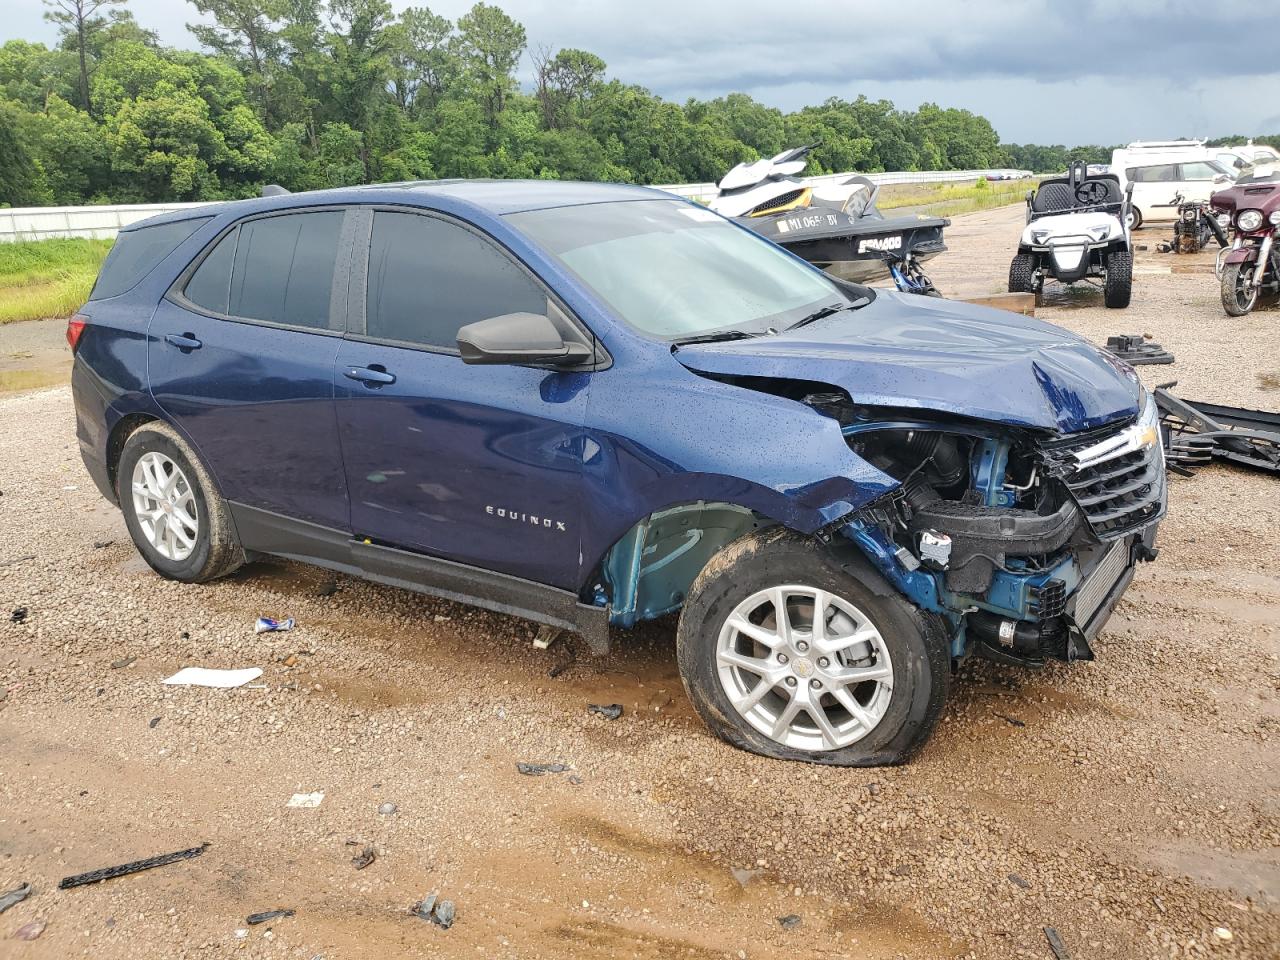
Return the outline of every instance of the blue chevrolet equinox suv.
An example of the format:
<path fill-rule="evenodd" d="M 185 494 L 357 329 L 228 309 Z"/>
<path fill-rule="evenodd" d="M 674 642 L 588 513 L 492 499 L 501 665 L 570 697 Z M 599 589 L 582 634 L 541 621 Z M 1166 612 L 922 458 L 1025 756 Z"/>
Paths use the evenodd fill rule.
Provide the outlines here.
<path fill-rule="evenodd" d="M 703 207 L 648 188 L 550 182 L 437 181 L 339 189 L 190 208 L 121 231 L 88 302 L 69 325 L 79 450 L 101 493 L 120 507 L 139 552 L 161 576 L 198 584 L 264 555 L 292 558 L 380 582 L 497 610 L 581 635 L 595 652 L 608 649 L 611 629 L 679 612 L 675 652 L 689 697 L 709 728 L 729 743 L 769 756 L 851 766 L 902 762 L 926 740 L 942 711 L 953 668 L 970 654 L 1028 667 L 1085 657 L 1140 561 L 1150 560 L 1167 496 L 1156 408 L 1131 368 L 1078 337 L 1049 324 L 1006 312 L 843 283 Z"/>

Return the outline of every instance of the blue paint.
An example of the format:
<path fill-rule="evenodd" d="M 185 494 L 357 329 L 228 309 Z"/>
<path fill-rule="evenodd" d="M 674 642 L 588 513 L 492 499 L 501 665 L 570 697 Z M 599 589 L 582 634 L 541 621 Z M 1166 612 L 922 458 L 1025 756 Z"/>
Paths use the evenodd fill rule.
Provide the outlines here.
<path fill-rule="evenodd" d="M 1016 492 L 1005 487 L 1010 445 L 1007 441 L 990 439 L 984 439 L 977 447 L 971 463 L 971 487 L 981 496 L 983 505 L 997 507 L 1013 507 L 1016 502 Z"/>
<path fill-rule="evenodd" d="M 1073 557 L 1067 557 L 1051 568 L 1044 571 L 1023 573 L 1013 573 L 1003 570 L 996 570 L 991 585 L 983 598 L 978 599 L 949 594 L 948 600 L 954 605 L 971 603 L 985 609 L 1016 620 L 1038 621 L 1033 601 L 1035 591 L 1042 588 L 1052 580 L 1063 581 L 1067 595 L 1072 594 L 1080 582 L 1079 568 Z"/>
<path fill-rule="evenodd" d="M 959 415 L 964 433 L 1000 437 L 1010 426 L 1052 432 L 1086 429 L 1137 413 L 1138 387 L 1126 371 L 1080 338 L 1043 322 L 948 301 L 879 291 L 870 305 L 775 336 L 678 348 L 626 326 L 595 295 L 505 219 L 507 213 L 561 205 L 615 201 L 670 202 L 669 195 L 643 188 L 540 181 L 365 186 L 199 207 L 207 221 L 125 294 L 85 305 L 90 322 L 73 367 L 78 437 L 87 469 L 107 493 L 109 436 L 125 416 L 140 415 L 167 419 L 192 441 L 227 498 L 361 536 L 575 591 L 590 602 L 610 601 L 620 623 L 673 610 L 709 549 L 734 526 L 676 512 L 666 521 L 677 525 L 652 540 L 654 515 L 696 504 L 724 505 L 811 535 L 895 489 L 898 482 L 852 453 L 839 423 L 795 401 L 713 379 L 708 374 L 800 379 L 844 388 L 858 405 L 895 410 L 891 420 Z M 505 249 L 552 290 L 608 351 L 612 365 L 594 373 L 562 373 L 517 366 L 466 367 L 455 355 L 360 341 L 354 337 L 236 322 L 197 314 L 164 297 L 175 280 L 216 235 L 241 218 L 259 213 L 335 206 L 390 205 L 436 211 L 471 224 Z M 845 529 L 891 582 L 924 609 L 948 612 L 936 574 L 903 569 L 880 531 L 854 523 Z M 374 387 L 343 377 L 345 367 L 376 364 L 395 374 L 395 382 Z M 181 351 L 164 338 L 189 333 L 203 346 Z M 137 226 L 188 218 L 179 211 Z M 348 303 L 364 293 L 352 283 Z"/>

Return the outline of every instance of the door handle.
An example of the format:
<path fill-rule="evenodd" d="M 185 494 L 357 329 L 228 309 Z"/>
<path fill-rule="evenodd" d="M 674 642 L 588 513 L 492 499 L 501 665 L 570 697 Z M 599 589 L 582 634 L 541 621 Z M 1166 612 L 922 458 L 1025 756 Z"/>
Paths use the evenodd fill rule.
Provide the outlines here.
<path fill-rule="evenodd" d="M 344 374 L 347 378 L 361 382 L 371 386 L 378 386 L 396 383 L 396 377 L 377 365 L 367 367 L 351 367 L 345 370 Z"/>
<path fill-rule="evenodd" d="M 189 333 L 182 334 L 169 334 L 165 336 L 165 341 L 185 351 L 198 349 L 202 346 L 202 342 Z"/>

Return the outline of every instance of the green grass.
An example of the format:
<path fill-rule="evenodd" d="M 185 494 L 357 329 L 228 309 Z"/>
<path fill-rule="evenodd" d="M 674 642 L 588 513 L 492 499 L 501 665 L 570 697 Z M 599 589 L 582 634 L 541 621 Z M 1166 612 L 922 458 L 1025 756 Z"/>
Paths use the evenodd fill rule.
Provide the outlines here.
<path fill-rule="evenodd" d="M 991 181 L 980 180 L 955 183 L 927 184 L 898 184 L 882 187 L 877 199 L 877 207 L 883 211 L 911 207 L 923 213 L 932 213 L 949 216 L 1002 206 L 1023 201 L 1027 191 L 1035 186 L 1035 180 Z"/>
<path fill-rule="evenodd" d="M 112 244 L 112 240 L 70 239 L 0 243 L 0 324 L 19 321 L 70 316 L 87 299 L 101 264 Z"/>

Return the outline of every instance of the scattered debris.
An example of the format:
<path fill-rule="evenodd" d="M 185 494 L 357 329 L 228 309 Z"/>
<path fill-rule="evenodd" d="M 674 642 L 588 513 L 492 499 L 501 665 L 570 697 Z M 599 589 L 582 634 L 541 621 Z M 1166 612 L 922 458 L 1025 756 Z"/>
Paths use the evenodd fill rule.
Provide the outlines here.
<path fill-rule="evenodd" d="M 11 937 L 14 939 L 28 941 L 33 941 L 39 937 L 46 928 L 46 923 L 37 920 L 29 922 L 18 928 Z"/>
<path fill-rule="evenodd" d="M 1280 414 L 1184 400 L 1169 393 L 1176 381 L 1156 387 L 1155 397 L 1160 413 L 1168 469 L 1183 475 L 1190 475 L 1195 468 L 1216 459 L 1280 474 Z"/>
<path fill-rule="evenodd" d="M 802 918 L 798 915 L 792 914 L 781 917 L 777 917 L 777 921 L 784 930 L 789 930 L 793 929 L 801 924 Z"/>
<path fill-rule="evenodd" d="M 892 867 L 889 872 L 891 876 L 898 877 L 909 876 L 912 872 L 912 866 L 909 864 L 902 864 Z"/>
<path fill-rule="evenodd" d="M 1152 899 L 1153 903 L 1159 911 L 1162 914 L 1166 912 L 1166 907 L 1162 899 L 1158 896 L 1154 896 Z"/>
<path fill-rule="evenodd" d="M 104 541 L 96 541 L 92 544 L 94 549 L 104 549 L 113 545 L 115 541 L 113 540 L 108 540 Z"/>
<path fill-rule="evenodd" d="M 1219 940 L 1225 942 L 1229 942 L 1233 940 L 1233 935 L 1229 928 L 1219 926 L 1214 929 L 1213 934 Z"/>
<path fill-rule="evenodd" d="M 294 808 L 315 808 L 320 805 L 325 795 L 323 791 L 308 793 L 295 793 L 287 803 L 287 807 Z"/>
<path fill-rule="evenodd" d="M 35 555 L 28 554 L 19 556 L 7 561 L 0 563 L 0 567 L 5 567 L 18 564 L 26 561 L 36 559 Z"/>
<path fill-rule="evenodd" d="M 338 592 L 338 586 L 336 580 L 329 580 L 322 584 L 318 589 L 316 593 L 316 597 L 325 598 L 330 597 Z"/>
<path fill-rule="evenodd" d="M 16 624 L 20 624 L 26 621 L 28 614 L 28 608 L 24 606 L 20 606 L 13 609 L 10 616 L 10 622 Z"/>
<path fill-rule="evenodd" d="M 1070 954 L 1055 928 L 1050 926 L 1045 926 L 1043 930 L 1051 950 L 1054 954 L 1055 960 L 1070 960 Z"/>
<path fill-rule="evenodd" d="M 209 847 L 207 842 L 197 847 L 190 848 L 112 867 L 102 868 L 84 873 L 63 878 L 59 884 L 59 889 L 69 889 L 139 872 L 199 856 Z"/>
<path fill-rule="evenodd" d="M 1019 888 L 1026 890 L 1031 888 L 1031 884 L 1023 878 L 1018 873 L 1009 873 L 1008 876 L 1009 881 Z"/>
<path fill-rule="evenodd" d="M 873 796 L 881 794 L 881 787 L 878 782 L 873 782 L 868 785 L 868 793 Z"/>
<path fill-rule="evenodd" d="M 378 813 L 383 816 L 389 816 L 395 814 L 398 808 L 396 804 L 392 802 L 385 802 L 378 807 Z"/>
<path fill-rule="evenodd" d="M 149 728 L 153 729 L 160 723 L 162 718 L 158 716 L 151 719 L 148 724 Z"/>
<path fill-rule="evenodd" d="M 430 921 L 443 929 L 448 929 L 454 921 L 456 914 L 455 904 L 450 900 L 440 900 L 437 893 L 432 892 L 418 904 L 414 908 L 413 913 L 422 919 Z"/>
<path fill-rule="evenodd" d="M 548 672 L 548 678 L 555 678 L 563 673 L 576 662 L 576 651 L 571 643 L 565 642 L 560 644 L 560 648 L 564 655 L 556 664 L 552 666 Z"/>
<path fill-rule="evenodd" d="M 112 669 L 124 669 L 132 665 L 137 659 L 137 657 L 130 655 L 112 662 L 110 665 Z"/>
<path fill-rule="evenodd" d="M 607 705 L 590 704 L 588 707 L 590 713 L 598 714 L 609 720 L 615 720 L 622 716 L 623 712 L 623 708 L 621 704 L 614 703 Z"/>
<path fill-rule="evenodd" d="M 255 633 L 273 632 L 279 632 L 292 630 L 296 624 L 295 618 L 278 619 L 266 617 L 261 617 L 257 619 L 255 626 Z"/>
<path fill-rule="evenodd" d="M 570 770 L 568 765 L 561 763 L 535 763 L 517 762 L 516 766 L 519 773 L 529 776 L 540 776 L 547 773 L 558 773 Z"/>
<path fill-rule="evenodd" d="M 284 908 L 253 914 L 246 917 L 246 923 L 250 925 L 254 925 L 280 918 L 291 917 L 295 915 L 295 910 L 291 908 Z"/>
<path fill-rule="evenodd" d="M 994 713 L 994 716 L 1016 727 L 1025 727 L 1026 723 L 1018 719 L 999 713 Z"/>
<path fill-rule="evenodd" d="M 1106 343 L 1107 351 L 1133 365 L 1172 364 L 1176 358 L 1158 343 L 1150 342 L 1141 334 L 1109 336 Z"/>
<path fill-rule="evenodd" d="M 352 858 L 352 864 L 356 870 L 362 870 L 374 862 L 377 858 L 377 853 L 373 844 L 365 844 L 361 852 Z M 347 841 L 351 845 L 358 845 L 359 841 Z"/>
<path fill-rule="evenodd" d="M 30 883 L 25 883 L 7 892 L 0 896 L 0 913 L 4 912 L 11 907 L 25 899 L 31 894 L 33 888 Z"/>
<path fill-rule="evenodd" d="M 564 631 L 558 628 L 552 627 L 546 624 L 539 626 L 532 645 L 537 649 L 546 650 L 563 635 Z"/>
<path fill-rule="evenodd" d="M 581 785 L 583 782 L 582 778 L 578 775 L 572 772 L 567 779 L 570 784 L 575 785 Z"/>
<path fill-rule="evenodd" d="M 236 670 L 188 667 L 161 682 L 170 685 L 188 685 L 227 689 L 243 686 L 261 676 L 263 671 L 256 667 Z"/>

